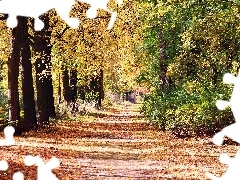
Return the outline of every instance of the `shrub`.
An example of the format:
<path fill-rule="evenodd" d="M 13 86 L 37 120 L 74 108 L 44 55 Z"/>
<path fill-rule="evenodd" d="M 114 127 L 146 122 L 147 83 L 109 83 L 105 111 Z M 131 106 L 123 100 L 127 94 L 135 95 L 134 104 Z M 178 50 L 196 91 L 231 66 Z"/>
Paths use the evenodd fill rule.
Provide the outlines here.
<path fill-rule="evenodd" d="M 161 129 L 166 130 L 171 130 L 184 131 L 188 135 L 192 135 L 199 131 L 200 126 L 203 131 L 210 132 L 214 132 L 216 129 L 216 125 L 221 126 L 225 126 L 231 124 L 234 120 L 231 112 L 229 108 L 224 111 L 219 111 L 216 106 L 215 103 L 217 99 L 228 99 L 230 98 L 223 98 L 225 93 L 225 97 L 229 92 L 226 88 L 215 88 L 212 86 L 206 87 L 198 85 L 196 85 L 195 89 L 191 92 L 183 86 L 175 89 L 164 91 L 158 90 L 150 94 L 145 96 L 144 101 L 142 108 L 143 113 L 147 116 L 151 123 L 158 125 Z"/>

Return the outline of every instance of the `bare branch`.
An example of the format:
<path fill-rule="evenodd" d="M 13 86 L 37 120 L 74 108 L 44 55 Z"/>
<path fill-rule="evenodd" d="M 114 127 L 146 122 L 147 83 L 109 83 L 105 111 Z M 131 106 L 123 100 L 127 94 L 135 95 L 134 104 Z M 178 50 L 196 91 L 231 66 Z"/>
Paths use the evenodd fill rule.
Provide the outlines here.
<path fill-rule="evenodd" d="M 112 17 L 110 16 L 99 16 L 94 19 L 108 19 Z"/>
<path fill-rule="evenodd" d="M 62 32 L 62 33 L 57 35 L 55 38 L 54 44 L 55 42 L 56 44 L 56 39 L 61 39 L 66 31 L 71 28 L 67 25 L 66 26 Z"/>
<path fill-rule="evenodd" d="M 62 38 L 62 37 L 67 30 L 71 28 L 67 25 L 63 31 L 62 32 L 62 33 L 57 36 L 58 39 Z"/>

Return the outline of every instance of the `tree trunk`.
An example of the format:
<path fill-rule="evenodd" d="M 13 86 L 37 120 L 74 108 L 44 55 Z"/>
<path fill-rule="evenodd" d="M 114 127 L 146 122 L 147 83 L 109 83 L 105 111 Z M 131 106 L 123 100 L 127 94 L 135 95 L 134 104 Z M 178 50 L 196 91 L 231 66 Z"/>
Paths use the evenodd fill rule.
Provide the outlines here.
<path fill-rule="evenodd" d="M 97 104 L 98 102 L 98 106 L 101 106 L 104 95 L 103 88 L 103 70 L 100 70 L 100 74 L 98 76 L 94 77 L 91 78 L 90 87 L 91 91 L 93 91 L 93 92 L 98 94 L 97 98 L 96 99 Z"/>
<path fill-rule="evenodd" d="M 39 125 L 49 124 L 49 116 L 47 106 L 47 95 L 46 80 L 46 76 L 43 71 L 46 70 L 45 59 L 46 54 L 44 54 L 44 43 L 45 43 L 42 37 L 43 32 L 41 31 L 35 33 L 34 42 L 34 49 L 36 57 L 35 65 L 36 73 L 36 79 L 37 97 L 38 117 L 38 121 Z"/>
<path fill-rule="evenodd" d="M 29 130 L 37 127 L 37 122 L 35 106 L 34 93 L 33 81 L 32 74 L 32 70 L 31 55 L 30 46 L 28 36 L 28 28 L 27 24 L 28 18 L 24 17 L 21 17 L 23 24 L 22 34 L 23 34 L 21 53 L 21 57 L 20 61 L 22 69 L 22 90 L 23 100 L 24 120 L 24 128 L 25 130 Z"/>
<path fill-rule="evenodd" d="M 48 15 L 45 15 L 41 18 L 44 22 L 45 26 L 43 30 L 35 32 L 34 43 L 34 49 L 36 57 L 35 67 L 36 69 L 36 80 L 37 94 L 38 118 L 39 124 L 48 124 L 49 122 L 49 117 L 54 117 L 56 116 L 54 104 L 53 91 L 52 81 L 51 68 L 51 50 L 52 46 L 50 44 L 51 32 L 49 29 L 49 19 Z"/>
<path fill-rule="evenodd" d="M 62 73 L 62 76 L 63 80 L 62 78 L 63 84 L 63 92 L 64 100 L 68 103 L 72 102 L 71 101 L 70 87 L 69 82 L 69 77 L 68 70 L 66 69 L 64 69 Z"/>
<path fill-rule="evenodd" d="M 167 84 L 168 84 L 166 75 L 167 69 L 166 61 L 165 48 L 166 44 L 165 46 L 165 41 L 163 40 L 162 29 L 160 29 L 158 33 L 159 45 L 160 56 L 159 57 L 159 62 L 160 70 L 159 75 L 160 83 L 160 87 L 164 89 L 165 87 L 166 89 Z"/>
<path fill-rule="evenodd" d="M 103 71 L 101 68 L 100 73 L 100 83 L 99 96 L 100 94 L 99 99 L 99 104 L 101 107 L 102 103 L 103 98 L 104 100 L 104 95 L 103 80 Z"/>
<path fill-rule="evenodd" d="M 54 104 L 54 100 L 52 80 L 52 76 L 51 71 L 52 67 L 51 58 L 51 52 L 52 46 L 50 45 L 51 31 L 50 33 L 48 29 L 47 33 L 47 37 L 50 38 L 47 40 L 47 44 L 44 45 L 46 45 L 45 49 L 46 55 L 46 85 L 47 97 L 47 101 L 48 111 L 49 117 L 56 117 L 55 107 Z"/>
<path fill-rule="evenodd" d="M 128 101 L 129 101 L 129 92 L 125 92 L 125 100 Z"/>
<path fill-rule="evenodd" d="M 97 83 L 96 78 L 98 77 L 91 77 L 90 86 L 90 92 L 97 93 Z M 95 99 L 96 103 L 98 99 Z"/>
<path fill-rule="evenodd" d="M 61 97 L 62 99 L 61 93 L 62 95 L 61 82 L 61 75 L 59 72 L 58 77 L 58 104 L 62 103 L 61 102 Z"/>
<path fill-rule="evenodd" d="M 73 106 L 72 111 L 77 111 L 76 103 L 77 99 L 77 71 L 75 70 L 71 70 L 70 75 L 70 88 L 71 102 Z"/>
<path fill-rule="evenodd" d="M 12 35 L 11 40 L 11 44 L 10 55 L 8 59 L 8 80 L 9 102 L 8 100 L 9 108 L 9 121 L 20 121 L 20 112 L 19 99 L 18 84 L 19 68 L 20 56 L 21 42 L 22 36 L 21 38 L 23 25 L 22 20 L 19 16 L 18 18 L 18 26 L 12 30 L 11 35 Z M 14 122 L 15 130 L 15 135 L 21 134 L 21 128 L 19 124 L 20 123 L 16 124 Z"/>
<path fill-rule="evenodd" d="M 85 84 L 84 86 L 82 85 L 78 87 L 78 94 L 81 100 L 85 101 L 86 100 L 85 96 L 87 91 L 87 87 Z"/>

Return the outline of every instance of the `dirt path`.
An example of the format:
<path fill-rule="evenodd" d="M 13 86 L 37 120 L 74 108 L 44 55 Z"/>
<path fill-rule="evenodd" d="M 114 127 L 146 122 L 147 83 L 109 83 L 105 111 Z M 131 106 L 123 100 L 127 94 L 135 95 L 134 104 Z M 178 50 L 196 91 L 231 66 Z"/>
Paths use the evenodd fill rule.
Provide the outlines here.
<path fill-rule="evenodd" d="M 126 107 L 119 111 L 115 111 L 109 116 L 96 117 L 91 121 L 84 121 L 80 122 L 72 121 L 64 121 L 58 122 L 56 126 L 50 130 L 42 132 L 30 133 L 16 139 L 17 145 L 9 147 L 0 147 L 0 160 L 6 159 L 10 165 L 9 171 L 1 173 L 0 179 L 11 179 L 13 173 L 19 170 L 24 173 L 26 179 L 36 179 L 36 167 L 26 167 L 23 163 L 24 156 L 29 155 L 38 155 L 43 159 L 47 161 L 53 156 L 57 157 L 61 162 L 61 166 L 53 171 L 60 180 L 81 179 L 137 179 L 200 179 L 207 179 L 205 175 L 206 171 L 210 171 L 216 175 L 219 175 L 226 171 L 227 166 L 220 164 L 218 160 L 219 156 L 223 151 L 230 155 L 234 155 L 239 147 L 232 145 L 227 145 L 219 147 L 213 145 L 210 138 L 200 139 L 182 139 L 176 138 L 169 133 L 160 131 L 155 127 L 149 126 L 135 109 L 132 107 Z"/>

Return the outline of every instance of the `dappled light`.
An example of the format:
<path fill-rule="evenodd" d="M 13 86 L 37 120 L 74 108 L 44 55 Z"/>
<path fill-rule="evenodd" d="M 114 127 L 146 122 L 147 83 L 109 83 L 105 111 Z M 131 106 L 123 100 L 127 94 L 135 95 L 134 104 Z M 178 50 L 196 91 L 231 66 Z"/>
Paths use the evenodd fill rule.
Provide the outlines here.
<path fill-rule="evenodd" d="M 61 163 L 60 167 L 52 171 L 57 174 L 59 179 L 73 179 L 77 178 L 84 179 L 116 179 L 114 178 L 131 179 L 161 178 L 165 179 L 170 178 L 179 179 L 195 179 L 204 178 L 204 173 L 207 170 L 222 173 L 226 167 L 217 163 L 218 156 L 222 150 L 234 153 L 237 147 L 232 145 L 230 146 L 217 147 L 213 145 L 210 138 L 197 139 L 193 138 L 186 138 L 184 139 L 178 138 L 169 132 L 160 132 L 157 127 L 149 125 L 143 118 L 138 118 L 124 115 L 124 119 L 118 115 L 127 112 L 131 113 L 131 107 L 128 109 L 120 109 L 110 112 L 112 114 L 105 117 L 99 122 L 99 117 L 94 117 L 93 122 L 86 119 L 83 122 L 62 120 L 51 126 L 51 131 L 44 130 L 27 132 L 20 137 L 16 137 L 16 146 L 6 147 L 1 148 L 2 155 L 0 159 L 5 159 L 11 162 L 11 167 L 2 178 L 7 177 L 18 169 L 21 169 L 27 179 L 36 175 L 36 168 L 25 166 L 20 158 L 28 154 L 38 155 L 47 161 L 53 156 L 57 157 Z"/>
<path fill-rule="evenodd" d="M 128 0 L 64 0 L 60 1 L 54 0 L 0 0 L 0 167 L 0 179 L 31 180 L 110 179 L 174 179 L 178 180 L 187 179 L 228 179 L 234 175 L 232 180 L 239 179 L 240 174 L 238 170 L 240 153 L 239 149 L 240 137 L 238 133 L 240 113 L 238 104 L 240 87 L 238 80 L 240 76 L 240 22 L 240 5 L 239 1 L 165 0 L 142 0 L 138 1 Z"/>

